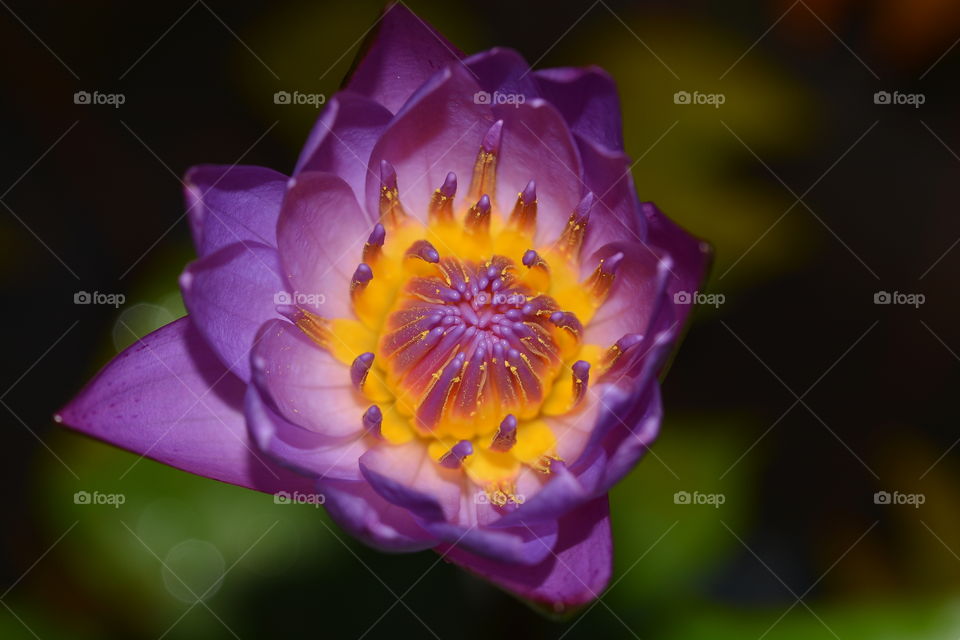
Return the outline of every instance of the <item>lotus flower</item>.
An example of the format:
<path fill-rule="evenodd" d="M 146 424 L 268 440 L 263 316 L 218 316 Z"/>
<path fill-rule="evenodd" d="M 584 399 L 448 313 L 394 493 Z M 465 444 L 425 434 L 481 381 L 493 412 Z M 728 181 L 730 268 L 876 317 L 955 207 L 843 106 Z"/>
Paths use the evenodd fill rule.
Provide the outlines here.
<path fill-rule="evenodd" d="M 185 177 L 190 225 L 198 256 L 179 281 L 189 314 L 142 339 L 112 360 L 55 419 L 79 431 L 189 472 L 265 492 L 322 494 L 331 517 L 352 535 L 379 549 L 403 552 L 429 549 L 527 600 L 560 612 L 584 604 L 603 592 L 612 572 L 612 548 L 607 491 L 630 470 L 655 439 L 662 416 L 658 377 L 690 310 L 687 300 L 705 274 L 708 248 L 636 196 L 623 146 L 618 100 L 613 80 L 599 68 L 562 68 L 533 71 L 515 51 L 498 48 L 467 57 L 400 5 L 388 8 L 344 89 L 330 98 L 290 176 L 253 166 L 198 166 Z"/>

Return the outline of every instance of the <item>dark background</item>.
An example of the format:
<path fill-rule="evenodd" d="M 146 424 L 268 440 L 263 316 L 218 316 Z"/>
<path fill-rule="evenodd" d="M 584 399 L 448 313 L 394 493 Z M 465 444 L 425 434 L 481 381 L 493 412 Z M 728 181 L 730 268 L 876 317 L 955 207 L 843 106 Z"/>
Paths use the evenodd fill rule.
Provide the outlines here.
<path fill-rule="evenodd" d="M 50 418 L 104 362 L 131 341 L 119 321 L 145 333 L 182 313 L 175 278 L 192 255 L 179 179 L 191 164 L 243 162 L 290 171 L 317 109 L 273 103 L 275 90 L 333 94 L 381 6 L 379 2 L 202 2 L 1 2 L 0 278 L 3 286 L 2 471 L 6 525 L 0 531 L 0 634 L 3 638 L 208 637 L 396 637 L 889 638 L 945 639 L 960 636 L 960 458 L 957 397 L 960 326 L 955 290 L 960 263 L 958 91 L 960 6 L 945 0 L 806 0 L 802 2 L 411 2 L 410 7 L 468 53 L 498 45 L 516 48 L 538 67 L 599 63 L 618 79 L 638 193 L 716 247 L 716 261 L 706 292 L 723 296 L 723 305 L 700 307 L 665 384 L 667 418 L 655 449 L 611 495 L 617 556 L 613 587 L 580 618 L 554 622 L 427 553 L 403 556 L 382 555 L 354 543 L 318 509 L 273 504 L 269 497 L 190 476 L 59 429 Z M 77 291 L 123 293 L 122 307 L 73 304 Z M 675 104 L 676 91 L 724 94 L 721 107 Z M 74 104 L 74 92 L 123 93 L 122 106 Z M 124 495 L 124 505 L 76 505 L 77 490 Z M 674 504 L 677 490 L 723 495 L 722 506 Z M 874 104 L 875 91 L 923 95 L 922 106 Z M 924 295 L 922 306 L 874 304 L 879 291 Z M 876 503 L 877 491 L 895 492 L 923 505 Z"/>

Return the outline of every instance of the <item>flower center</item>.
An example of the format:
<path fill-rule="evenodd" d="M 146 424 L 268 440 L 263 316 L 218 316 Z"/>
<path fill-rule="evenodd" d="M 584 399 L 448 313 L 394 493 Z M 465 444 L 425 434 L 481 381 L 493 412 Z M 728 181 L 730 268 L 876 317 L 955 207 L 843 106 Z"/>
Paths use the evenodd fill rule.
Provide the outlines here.
<path fill-rule="evenodd" d="M 515 262 L 501 255 L 484 262 L 463 261 L 457 258 L 444 258 L 435 265 L 436 274 L 411 278 L 402 289 L 381 335 L 378 357 L 385 359 L 389 385 L 399 390 L 399 402 L 410 409 L 418 429 L 435 435 L 446 434 L 462 439 L 492 433 L 508 413 L 524 420 L 536 416 L 563 361 L 553 335 L 549 317 L 559 308 L 549 296 L 538 296 L 518 278 Z"/>

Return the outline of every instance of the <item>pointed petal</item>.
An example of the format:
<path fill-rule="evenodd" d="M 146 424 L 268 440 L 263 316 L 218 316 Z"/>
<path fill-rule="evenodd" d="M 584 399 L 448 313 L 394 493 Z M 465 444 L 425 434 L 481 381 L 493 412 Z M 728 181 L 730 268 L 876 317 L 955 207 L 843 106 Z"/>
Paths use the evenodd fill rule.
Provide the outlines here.
<path fill-rule="evenodd" d="M 200 165 L 190 169 L 184 179 L 187 211 L 198 255 L 203 256 L 235 242 L 256 242 L 276 247 L 276 226 L 282 200 L 286 187 L 287 177 L 270 169 L 253 166 L 234 166 Z"/>
<path fill-rule="evenodd" d="M 579 135 L 610 150 L 623 151 L 622 123 L 620 102 L 615 83 L 610 75 L 599 67 L 591 66 L 580 68 L 558 68 L 538 70 L 532 74 L 543 97 L 549 101 L 561 112 L 575 134 Z"/>
<path fill-rule="evenodd" d="M 541 562 L 533 567 L 498 562 L 474 555 L 460 548 L 443 545 L 437 548 L 446 558 L 491 581 L 506 590 L 560 614 L 589 602 L 601 595 L 609 582 L 612 572 L 612 546 L 607 495 L 602 495 L 563 517 L 559 524 L 559 537 L 551 553 Z"/>
<path fill-rule="evenodd" d="M 264 457 L 249 440 L 241 409 L 244 384 L 226 369 L 207 345 L 188 317 L 184 317 L 148 335 L 112 360 L 56 417 L 58 421 L 80 432 L 158 461 L 199 475 L 266 492 L 301 490 L 311 490 L 312 482 L 274 464 Z"/>
<path fill-rule="evenodd" d="M 349 91 L 342 91 L 333 96 L 328 102 L 324 111 L 311 132 L 297 162 L 294 172 L 295 176 L 305 171 L 321 171 L 337 175 L 349 184 L 358 200 L 363 199 L 371 151 L 393 114 L 377 102 Z"/>
<path fill-rule="evenodd" d="M 403 3 L 397 3 L 387 7 L 375 27 L 366 52 L 359 61 L 347 84 L 348 88 L 382 104 L 391 112 L 396 113 L 416 89 L 425 82 L 436 72 L 447 65 L 457 63 L 464 55 L 423 20 L 409 11 Z"/>
<path fill-rule="evenodd" d="M 189 265 L 180 278 L 181 292 L 194 324 L 220 358 L 222 363 L 244 381 L 250 381 L 249 362 L 257 331 L 267 320 L 277 317 L 276 306 L 284 294 L 276 248 L 252 242 L 247 244 L 235 243 L 205 256 Z"/>

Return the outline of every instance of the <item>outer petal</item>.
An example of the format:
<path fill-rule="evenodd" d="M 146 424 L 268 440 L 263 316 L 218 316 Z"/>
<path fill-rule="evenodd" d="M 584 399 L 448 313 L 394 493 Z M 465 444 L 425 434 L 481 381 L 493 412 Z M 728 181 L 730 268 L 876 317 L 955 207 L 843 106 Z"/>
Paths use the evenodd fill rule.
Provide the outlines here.
<path fill-rule="evenodd" d="M 288 280 L 288 288 L 299 296 L 315 296 L 315 300 L 322 301 L 313 311 L 329 318 L 353 316 L 349 293 L 350 279 L 360 261 L 362 248 L 375 222 L 361 210 L 349 186 L 340 178 L 331 174 L 305 171 L 296 177 L 285 198 L 277 229 L 277 237 L 283 271 Z"/>
<path fill-rule="evenodd" d="M 559 536 L 556 546 L 546 559 L 534 566 L 522 566 L 504 563 L 476 556 L 459 547 L 442 546 L 438 548 L 448 559 L 493 582 L 506 590 L 559 613 L 584 604 L 598 597 L 606 587 L 612 574 L 612 544 L 607 496 L 603 495 L 564 516 L 559 522 Z"/>
<path fill-rule="evenodd" d="M 363 96 L 344 90 L 333 96 L 311 132 L 297 162 L 294 175 L 307 171 L 321 171 L 336 174 L 349 184 L 358 200 L 362 199 L 368 171 L 378 175 L 379 168 L 368 167 L 371 152 L 376 142 L 393 116 L 387 109 L 378 103 Z"/>
<path fill-rule="evenodd" d="M 536 523 L 530 527 L 522 527 L 490 529 L 478 522 L 477 507 L 473 495 L 464 492 L 460 472 L 442 469 L 428 458 L 425 445 L 415 442 L 404 446 L 372 449 L 361 458 L 360 465 L 363 475 L 378 494 L 388 502 L 408 510 L 420 525 L 438 540 L 457 545 L 475 554 L 520 564 L 535 564 L 543 560 L 556 541 L 556 525 L 552 522 Z"/>
<path fill-rule="evenodd" d="M 517 96 L 523 96 L 523 101 L 528 101 L 540 96 L 539 89 L 528 63 L 517 51 L 506 48 L 497 47 L 468 57 L 463 61 L 476 76 L 481 89 L 491 94 L 495 92 Z M 509 103 L 498 106 L 494 105 L 495 112 L 513 108 Z"/>
<path fill-rule="evenodd" d="M 194 324 L 220 358 L 224 365 L 246 382 L 250 379 L 249 361 L 256 334 L 266 320 L 277 317 L 275 309 L 284 296 L 284 286 L 279 273 L 279 263 L 276 249 L 256 242 L 233 244 L 205 256 L 189 265 L 180 278 L 181 292 Z"/>
<path fill-rule="evenodd" d="M 712 255 L 709 244 L 694 237 L 667 217 L 652 203 L 643 203 L 641 207 L 648 224 L 648 244 L 659 248 L 673 259 L 674 266 L 671 270 L 671 278 L 668 284 L 668 292 L 673 300 L 677 301 L 680 308 L 678 315 L 679 324 L 683 325 L 693 305 L 681 302 L 684 296 L 674 297 L 679 292 L 690 294 L 697 291 L 705 279 Z"/>
<path fill-rule="evenodd" d="M 276 226 L 287 178 L 274 170 L 253 166 L 231 166 L 201 165 L 190 169 L 185 178 L 185 194 L 191 228 L 198 254 L 202 256 L 234 243 L 257 242 L 276 247 Z"/>
<path fill-rule="evenodd" d="M 249 441 L 241 410 L 242 397 L 245 385 L 225 368 L 207 345 L 188 317 L 184 317 L 150 334 L 116 357 L 56 416 L 56 420 L 81 432 L 161 462 L 199 475 L 266 492 L 301 490 L 311 490 L 312 482 L 273 464 L 258 453 Z"/>
<path fill-rule="evenodd" d="M 257 336 L 252 358 L 253 381 L 264 397 L 284 420 L 329 440 L 359 436 L 362 431 L 362 414 L 369 405 L 352 386 L 348 368 L 310 340 L 299 328 L 285 320 L 276 319 L 265 323 Z"/>
<path fill-rule="evenodd" d="M 533 73 L 542 96 L 559 109 L 574 132 L 595 143 L 612 150 L 623 151 L 622 122 L 619 99 L 615 83 L 608 73 L 598 67 L 591 66 L 582 68 L 559 68 L 539 70 Z"/>
<path fill-rule="evenodd" d="M 360 60 L 347 85 L 349 89 L 379 102 L 395 114 L 416 89 L 440 69 L 461 59 L 464 55 L 435 30 L 407 9 L 403 3 L 397 3 L 386 8 L 369 43 L 367 51 Z"/>
<path fill-rule="evenodd" d="M 631 164 L 630 157 L 620 151 L 612 151 L 579 135 L 575 136 L 584 167 L 583 180 L 587 188 L 599 198 L 592 211 L 581 255 L 588 256 L 602 245 L 618 240 L 642 242 L 646 239 L 647 231 L 646 220 L 641 212 L 630 168 Z"/>
<path fill-rule="evenodd" d="M 434 547 L 437 543 L 436 539 L 421 528 L 407 510 L 386 501 L 365 482 L 322 481 L 318 486 L 326 498 L 325 506 L 332 518 L 352 535 L 374 547 L 386 551 L 410 552 Z"/>
<path fill-rule="evenodd" d="M 473 168 L 482 139 L 494 120 L 489 106 L 477 103 L 473 97 L 480 87 L 467 70 L 460 64 L 447 68 L 430 79 L 403 108 L 388 127 L 372 153 L 370 165 L 378 169 L 382 160 L 390 162 L 397 171 L 400 199 L 409 214 L 425 221 L 431 195 L 443 182 L 448 172 L 455 171 L 460 183 L 455 204 L 459 211 L 467 206 L 466 197 Z M 366 201 L 368 212 L 378 212 L 380 182 L 379 175 L 367 175 Z"/>

